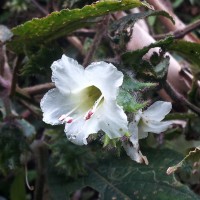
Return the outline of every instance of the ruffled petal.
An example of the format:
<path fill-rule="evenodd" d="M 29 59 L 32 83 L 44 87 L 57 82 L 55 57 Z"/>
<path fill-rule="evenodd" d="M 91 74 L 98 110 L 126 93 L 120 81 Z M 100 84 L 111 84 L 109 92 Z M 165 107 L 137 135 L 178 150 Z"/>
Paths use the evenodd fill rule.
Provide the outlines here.
<path fill-rule="evenodd" d="M 92 134 L 96 133 L 100 130 L 99 123 L 99 122 L 95 115 L 93 116 L 92 116 L 90 120 L 84 120 L 84 118 L 82 117 L 80 117 L 71 123 L 69 124 L 66 123 L 65 128 L 65 132 L 67 136 L 68 139 L 75 144 L 80 145 L 87 145 L 87 139 L 90 134 Z"/>
<path fill-rule="evenodd" d="M 61 121 L 59 121 L 60 116 L 67 113 L 75 107 L 74 102 L 75 104 L 74 100 L 71 100 L 68 96 L 61 94 L 57 88 L 55 88 L 50 90 L 44 95 L 44 96 L 41 101 L 40 105 L 43 113 L 43 121 L 47 123 L 52 125 L 61 124 Z"/>
<path fill-rule="evenodd" d="M 104 102 L 98 110 L 96 111 L 99 122 L 100 127 L 111 139 L 121 137 L 127 132 L 128 132 L 128 124 L 127 117 L 123 110 L 120 106 L 117 105 L 115 101 L 108 101 L 107 103 L 104 99 Z"/>
<path fill-rule="evenodd" d="M 148 132 L 144 130 L 144 126 L 143 123 L 140 123 L 138 126 L 138 139 L 143 139 L 147 137 L 148 137 Z"/>
<path fill-rule="evenodd" d="M 163 120 L 166 115 L 170 112 L 172 108 L 172 104 L 170 102 L 158 101 L 156 102 L 149 107 L 145 112 L 144 110 L 142 117 L 147 120 L 150 120 L 159 121 Z"/>
<path fill-rule="evenodd" d="M 133 145 L 137 145 L 138 143 L 138 124 L 134 121 L 130 123 L 129 124 L 128 128 L 131 135 L 130 140 L 131 141 Z"/>
<path fill-rule="evenodd" d="M 128 142 L 122 142 L 122 144 L 124 148 L 124 149 L 129 157 L 133 160 L 139 163 L 146 163 L 144 164 L 148 165 L 148 161 L 145 155 L 144 157 L 143 155 L 139 149 L 139 144 L 138 147 L 133 147 L 135 146 Z"/>
<path fill-rule="evenodd" d="M 172 123 L 171 121 L 160 122 L 154 121 L 150 121 L 148 122 L 144 122 L 143 126 L 142 127 L 143 131 L 145 132 L 160 133 L 166 131 Z"/>
<path fill-rule="evenodd" d="M 87 80 L 89 80 L 90 83 L 100 89 L 105 99 L 116 99 L 117 94 L 118 90 L 118 87 L 122 85 L 123 80 L 123 76 L 122 72 L 118 71 L 116 67 L 111 64 L 110 64 L 103 62 L 94 62 L 85 69 L 85 73 Z"/>
<path fill-rule="evenodd" d="M 79 65 L 77 61 L 64 55 L 63 55 L 61 59 L 57 61 L 53 62 L 52 67 L 51 65 L 52 73 L 52 80 L 61 93 L 66 94 L 73 93 L 82 89 L 88 86 L 87 81 L 85 78 L 84 73 L 84 68 L 80 65 Z"/>

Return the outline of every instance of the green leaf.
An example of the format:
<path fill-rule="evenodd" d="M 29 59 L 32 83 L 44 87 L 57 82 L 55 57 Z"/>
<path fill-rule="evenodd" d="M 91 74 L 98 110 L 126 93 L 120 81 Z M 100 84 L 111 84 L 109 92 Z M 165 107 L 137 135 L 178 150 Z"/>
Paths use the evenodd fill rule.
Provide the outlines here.
<path fill-rule="evenodd" d="M 5 174 L 11 170 L 16 169 L 16 167 L 20 166 L 20 158 L 21 154 L 27 152 L 28 150 L 28 144 L 27 144 L 23 133 L 19 126 L 14 122 L 10 123 L 6 122 L 8 123 L 4 123 L 0 124 L 0 150 L 1 148 L 0 155 L 0 171 Z"/>
<path fill-rule="evenodd" d="M 117 101 L 118 105 L 122 106 L 124 110 L 124 111 L 129 112 L 136 112 L 141 109 L 145 107 L 146 105 L 146 103 L 138 103 L 130 93 L 123 89 L 121 89 L 120 88 L 119 93 L 117 97 Z"/>
<path fill-rule="evenodd" d="M 65 9 L 59 12 L 54 12 L 43 18 L 39 19 L 36 18 L 12 29 L 14 36 L 12 41 L 10 44 L 10 48 L 17 52 L 22 52 L 25 46 L 32 46 L 30 45 L 36 46 L 42 44 L 47 43 L 60 37 L 68 34 L 79 28 L 82 27 L 89 23 L 86 20 L 105 15 L 111 12 L 128 9 L 141 6 L 145 6 L 147 5 L 139 0 L 123 0 L 119 1 L 113 0 L 107 1 L 99 1 L 91 5 L 87 5 L 80 9 L 75 9 L 71 10 Z"/>
<path fill-rule="evenodd" d="M 23 169 L 19 169 L 17 173 L 15 178 L 11 186 L 10 191 L 10 199 L 13 200 L 26 200 L 26 196 L 25 183 L 25 177 Z"/>
<path fill-rule="evenodd" d="M 110 26 L 109 33 L 114 42 L 121 42 L 121 40 L 125 41 L 126 42 L 130 39 L 132 32 L 129 33 L 125 30 L 127 30 L 129 26 L 131 30 L 132 28 L 137 21 L 144 18 L 152 16 L 158 16 L 160 15 L 166 17 L 172 21 L 172 23 L 176 23 L 175 22 L 171 16 L 166 12 L 165 11 L 161 11 L 149 10 L 150 11 L 140 13 L 130 14 L 116 21 Z"/>
<path fill-rule="evenodd" d="M 169 58 L 168 56 L 164 57 L 164 53 L 160 51 L 160 54 L 155 53 L 151 56 L 150 61 L 147 61 L 142 59 L 145 54 L 152 48 L 159 47 L 161 47 L 164 52 L 173 41 L 173 37 L 170 37 L 151 44 L 150 45 L 138 50 L 130 52 L 123 53 L 121 57 L 123 64 L 127 67 L 135 70 L 138 76 L 144 77 L 148 77 L 155 81 L 159 79 L 163 79 L 166 77 L 169 64 Z"/>
<path fill-rule="evenodd" d="M 148 156 L 150 163 L 148 166 L 135 163 L 129 159 L 114 159 L 110 158 L 104 159 L 95 167 L 90 165 L 88 168 L 89 173 L 88 176 L 78 178 L 78 179 L 73 181 L 71 180 L 68 182 L 61 177 L 57 176 L 52 173 L 48 176 L 50 190 L 52 194 L 53 200 L 66 199 L 67 195 L 69 200 L 70 194 L 86 186 L 90 186 L 99 192 L 101 199 L 124 199 L 128 200 L 137 199 L 142 199 L 167 200 L 171 199 L 182 200 L 196 200 L 200 198 L 195 195 L 188 187 L 183 185 L 179 182 L 172 176 L 168 176 L 166 173 L 166 169 L 174 164 L 181 156 L 173 151 L 165 149 L 166 150 L 160 150 L 148 149 L 148 151 L 144 154 Z"/>
<path fill-rule="evenodd" d="M 143 82 L 138 81 L 135 79 L 133 79 L 127 76 L 124 76 L 124 78 L 122 86 L 121 85 L 122 89 L 123 89 L 129 92 L 134 92 L 142 90 L 147 90 L 145 89 L 156 87 L 157 85 L 157 83 Z"/>
<path fill-rule="evenodd" d="M 179 53 L 190 62 L 192 63 L 192 64 L 191 68 L 194 74 L 200 73 L 200 44 L 196 43 L 194 43 L 182 40 L 175 40 L 172 44 L 171 43 L 167 49 L 170 51 L 174 51 Z"/>
<path fill-rule="evenodd" d="M 46 46 L 42 46 L 41 49 L 40 49 L 34 53 L 29 53 L 28 57 L 29 59 L 27 63 L 23 66 L 22 72 L 24 75 L 29 74 L 37 73 L 38 74 L 48 74 L 46 73 L 50 71 L 50 68 L 49 66 L 53 63 L 53 61 L 60 59 L 63 53 L 62 49 L 55 43 L 56 44 L 52 44 L 51 42 L 51 44 Z M 48 68 L 49 70 L 47 70 Z"/>
<path fill-rule="evenodd" d="M 51 157 L 52 163 L 60 174 L 62 174 L 66 177 L 77 177 L 78 175 L 82 175 L 86 174 L 86 171 L 84 167 L 85 163 L 86 160 L 88 162 L 86 163 L 91 163 L 93 160 L 93 156 L 87 147 L 88 146 L 78 146 L 68 141 L 65 135 L 63 133 L 62 135 L 57 137 L 53 138 L 51 142 L 50 148 L 52 152 Z"/>
<path fill-rule="evenodd" d="M 199 162 L 200 160 L 200 147 L 196 147 L 198 148 L 195 148 L 195 150 L 189 152 L 183 160 L 177 164 L 173 166 L 168 168 L 167 170 L 167 174 L 171 174 L 175 172 L 178 168 L 181 168 L 184 164 L 184 163 L 188 161 L 192 161 L 193 163 L 195 162 Z"/>
<path fill-rule="evenodd" d="M 16 121 L 19 126 L 23 132 L 24 136 L 29 137 L 33 136 L 36 132 L 35 127 L 31 124 L 25 120 L 23 119 L 18 120 L 18 118 Z"/>

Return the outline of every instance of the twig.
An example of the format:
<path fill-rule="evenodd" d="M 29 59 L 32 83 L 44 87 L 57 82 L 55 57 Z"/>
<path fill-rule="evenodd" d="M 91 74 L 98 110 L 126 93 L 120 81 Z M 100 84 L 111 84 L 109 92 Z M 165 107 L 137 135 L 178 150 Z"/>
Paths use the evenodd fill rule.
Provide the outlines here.
<path fill-rule="evenodd" d="M 20 54 L 17 58 L 16 63 L 14 67 L 14 69 L 12 79 L 10 94 L 10 97 L 13 97 L 15 93 L 17 81 L 19 69 L 21 65 L 21 63 L 24 57 L 21 55 Z"/>
<path fill-rule="evenodd" d="M 186 120 L 195 118 L 199 115 L 197 115 L 193 113 L 170 113 L 172 114 L 168 114 L 165 118 L 165 120 Z"/>
<path fill-rule="evenodd" d="M 88 37 L 93 38 L 94 37 L 96 32 L 94 31 L 96 30 L 83 29 L 85 28 L 81 29 L 80 29 L 74 32 L 73 33 L 72 35 L 80 37 Z"/>
<path fill-rule="evenodd" d="M 177 92 L 170 83 L 166 81 L 165 83 L 162 83 L 162 85 L 165 90 L 173 100 L 182 104 L 186 106 L 194 112 L 200 116 L 200 108 L 197 107 L 191 103 L 182 95 Z"/>
<path fill-rule="evenodd" d="M 29 95 L 34 95 L 41 94 L 55 87 L 54 83 L 47 83 L 43 84 L 40 84 L 35 86 L 29 87 L 27 87 L 20 90 L 28 94 Z"/>
<path fill-rule="evenodd" d="M 7 97 L 2 98 L 5 110 L 6 116 L 6 118 L 10 118 L 8 117 L 12 116 L 12 111 L 10 99 L 6 96 Z"/>
<path fill-rule="evenodd" d="M 21 104 L 25 106 L 36 118 L 40 119 L 41 118 L 41 114 L 35 110 L 32 106 L 23 100 L 19 100 Z"/>
<path fill-rule="evenodd" d="M 102 22 L 97 26 L 97 32 L 95 36 L 92 44 L 83 62 L 83 66 L 86 67 L 91 61 L 101 41 L 107 29 L 107 27 L 109 20 L 109 16 L 110 15 L 106 16 Z"/>
<path fill-rule="evenodd" d="M 176 31 L 180 29 L 184 29 L 186 25 L 177 17 L 178 16 L 173 13 L 175 12 L 173 12 L 168 8 L 166 6 L 163 2 L 165 1 L 163 0 L 158 0 L 160 1 L 152 0 L 147 0 L 147 2 L 154 6 L 156 10 L 163 10 L 169 13 L 173 18 L 175 22 L 175 24 L 174 24 L 167 18 L 161 16 L 159 17 L 165 26 L 166 27 L 167 27 L 169 31 Z M 187 35 L 184 38 L 185 40 L 193 42 L 197 42 L 200 40 L 193 34 L 191 33 Z"/>
<path fill-rule="evenodd" d="M 3 76 L 4 74 L 4 66 L 5 60 L 3 46 L 0 42 L 0 76 Z"/>
<path fill-rule="evenodd" d="M 16 97 L 18 97 L 18 98 L 23 100 L 27 102 L 31 105 L 33 105 L 37 107 L 39 107 L 39 103 L 34 100 L 36 99 L 33 98 L 21 89 L 18 87 L 16 89 Z"/>
<path fill-rule="evenodd" d="M 161 34 L 153 36 L 156 39 L 161 39 L 165 38 L 169 36 L 172 36 L 176 39 L 178 39 L 182 38 L 189 33 L 193 31 L 199 27 L 200 27 L 200 19 L 195 22 L 188 25 L 184 28 L 180 30 L 177 30 L 173 32 L 165 34 Z"/>
<path fill-rule="evenodd" d="M 38 141 L 37 145 L 36 143 L 35 152 L 34 150 L 35 153 L 37 165 L 37 176 L 36 183 L 35 187 L 34 200 L 42 200 L 43 198 L 44 193 L 44 189 L 46 178 L 47 163 L 48 157 L 48 150 L 46 146 L 43 141 Z"/>
<path fill-rule="evenodd" d="M 39 5 L 40 4 L 35 1 L 36 0 L 31 0 L 31 1 L 35 6 L 37 8 L 41 11 L 41 13 L 45 15 L 45 16 L 49 14 L 49 12 L 44 9 L 44 8 Z"/>
<path fill-rule="evenodd" d="M 79 52 L 82 56 L 84 56 L 83 47 L 82 43 L 81 42 L 77 37 L 73 36 L 68 36 L 67 39 Z"/>

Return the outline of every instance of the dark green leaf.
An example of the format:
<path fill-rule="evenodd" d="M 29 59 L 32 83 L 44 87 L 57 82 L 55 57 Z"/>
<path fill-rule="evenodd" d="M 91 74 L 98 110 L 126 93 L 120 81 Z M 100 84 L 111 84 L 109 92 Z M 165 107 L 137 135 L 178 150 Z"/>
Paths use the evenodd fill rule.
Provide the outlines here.
<path fill-rule="evenodd" d="M 41 49 L 33 54 L 33 53 L 30 55 L 28 55 L 29 59 L 28 61 L 23 67 L 22 73 L 25 74 L 31 74 L 35 73 L 40 74 L 46 74 L 50 69 L 50 67 L 53 62 L 54 61 L 60 59 L 63 53 L 62 49 L 56 44 L 53 44 L 53 46 L 51 42 L 51 44 L 43 47 L 41 47 Z"/>
<path fill-rule="evenodd" d="M 25 178 L 23 169 L 20 169 L 16 174 L 16 176 L 11 186 L 10 193 L 10 199 L 13 200 L 26 200 L 26 196 L 25 183 Z"/>
<path fill-rule="evenodd" d="M 137 74 L 137 76 L 146 77 L 150 78 L 155 81 L 160 80 L 166 78 L 168 68 L 169 64 L 169 58 L 168 56 L 164 57 L 164 53 L 167 47 L 173 42 L 173 38 L 169 36 L 169 38 L 150 44 L 150 45 L 138 50 L 130 52 L 125 52 L 127 53 L 122 54 L 122 60 L 125 66 L 127 67 L 135 70 Z M 147 61 L 142 59 L 145 54 L 152 48 L 154 48 L 155 47 L 161 47 L 163 51 L 158 54 L 155 51 L 154 53 L 150 59 L 150 61 Z"/>
<path fill-rule="evenodd" d="M 89 186 L 100 192 L 101 199 L 125 199 L 129 200 L 136 199 L 142 199 L 167 200 L 171 199 L 182 200 L 196 200 L 200 198 L 195 195 L 188 187 L 183 185 L 172 177 L 166 174 L 166 169 L 174 164 L 181 156 L 173 151 L 165 149 L 166 150 L 159 150 L 147 149 L 149 150 L 144 154 L 147 155 L 150 162 L 150 165 L 147 166 L 135 163 L 129 159 L 103 159 L 96 167 L 88 166 L 88 170 L 89 172 L 88 176 L 82 177 L 76 180 L 68 182 L 61 177 L 57 176 L 53 174 L 49 174 L 49 186 L 54 200 L 69 199 L 69 195 L 77 190 L 82 188 L 86 186 Z"/>
<path fill-rule="evenodd" d="M 87 5 L 81 9 L 75 9 L 71 10 L 65 9 L 59 12 L 54 12 L 43 18 L 39 19 L 34 19 L 16 27 L 12 29 L 14 36 L 12 42 L 10 43 L 10 47 L 17 52 L 22 52 L 25 46 L 37 46 L 38 44 L 42 44 L 47 43 L 53 40 L 70 33 L 77 29 L 86 25 L 87 24 L 86 19 L 92 19 L 96 17 L 108 14 L 108 13 L 120 10 L 124 10 L 145 5 L 147 5 L 139 0 L 123 0 L 121 1 L 111 0 L 108 1 L 99 1 L 91 5 Z"/>
<path fill-rule="evenodd" d="M 28 148 L 23 132 L 20 127 L 16 125 L 17 124 L 13 122 L 11 123 L 2 123 L 0 126 L 0 150 L 1 148 L 0 155 L 0 171 L 2 171 L 2 173 L 6 173 L 9 171 L 7 170 L 12 170 L 19 166 L 20 166 L 20 157 L 22 153 L 26 152 Z"/>
<path fill-rule="evenodd" d="M 132 32 L 128 33 L 127 30 L 129 26 L 130 28 L 131 29 L 138 20 L 151 16 L 156 16 L 160 15 L 168 18 L 174 23 L 175 23 L 173 19 L 167 12 L 163 11 L 162 11 L 148 10 L 150 11 L 140 13 L 130 14 L 116 21 L 110 26 L 109 33 L 111 37 L 115 42 L 123 40 L 125 40 L 125 42 L 130 39 Z"/>
<path fill-rule="evenodd" d="M 184 57 L 190 62 L 192 63 L 191 69 L 192 68 L 194 74 L 200 73 L 200 44 L 196 43 L 194 43 L 182 40 L 176 40 L 170 45 L 169 46 L 167 49 L 171 51 L 174 51 L 179 53 Z"/>

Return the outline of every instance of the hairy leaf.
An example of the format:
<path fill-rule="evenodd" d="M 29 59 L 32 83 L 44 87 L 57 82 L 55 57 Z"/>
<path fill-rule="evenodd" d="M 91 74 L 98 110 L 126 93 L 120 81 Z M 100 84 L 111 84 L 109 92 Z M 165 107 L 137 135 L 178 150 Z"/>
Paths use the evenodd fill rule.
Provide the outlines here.
<path fill-rule="evenodd" d="M 16 173 L 16 176 L 11 186 L 10 193 L 10 199 L 13 200 L 26 200 L 26 195 L 25 184 L 25 180 L 24 171 L 25 170 L 21 169 Z"/>
<path fill-rule="evenodd" d="M 148 88 L 152 88 L 157 86 L 157 83 L 146 82 L 142 82 L 138 81 L 135 79 L 133 79 L 127 76 L 125 76 L 123 81 L 122 88 L 125 90 L 129 92 L 133 92 L 141 90 L 144 90 Z"/>
<path fill-rule="evenodd" d="M 169 36 L 169 38 L 150 44 L 150 45 L 138 50 L 130 52 L 123 53 L 121 57 L 123 64 L 127 67 L 135 70 L 137 74 L 137 76 L 143 77 L 147 77 L 155 81 L 165 79 L 167 74 L 169 63 L 169 58 L 168 56 L 164 57 L 164 53 L 167 47 L 173 42 L 173 38 Z M 143 56 L 152 48 L 156 48 L 154 47 L 161 47 L 163 51 L 159 54 L 155 52 L 154 53 L 151 57 L 150 60 L 151 61 L 143 60 Z"/>
<path fill-rule="evenodd" d="M 192 68 L 194 74 L 200 73 L 200 44 L 196 43 L 194 43 L 182 40 L 175 40 L 167 49 L 170 51 L 174 51 L 179 53 L 184 57 L 190 62 L 192 63 L 191 69 Z"/>
<path fill-rule="evenodd" d="M 89 172 L 88 176 L 78 178 L 77 180 L 71 181 L 68 182 L 61 177 L 50 174 L 48 178 L 50 190 L 53 196 L 53 200 L 64 199 L 68 196 L 68 200 L 70 194 L 86 186 L 90 186 L 99 192 L 101 199 L 124 199 L 128 200 L 137 199 L 143 199 L 166 200 L 170 199 L 183 200 L 195 200 L 199 199 L 188 187 L 183 185 L 179 182 L 172 176 L 166 175 L 166 168 L 172 165 L 176 162 L 177 159 L 180 159 L 180 155 L 170 150 L 155 150 L 149 149 L 146 153 L 148 157 L 150 162 L 149 166 L 138 164 L 128 159 L 103 159 L 96 167 L 92 166 L 88 166 L 88 170 Z"/>
<path fill-rule="evenodd" d="M 120 89 L 117 99 L 117 103 L 121 106 L 123 107 L 124 111 L 129 112 L 136 112 L 141 109 L 145 107 L 146 105 L 146 103 L 138 103 L 135 99 L 135 97 L 125 90 L 124 89 Z"/>
<path fill-rule="evenodd" d="M 132 8 L 147 5 L 139 0 L 124 0 L 120 1 L 112 0 L 107 1 L 99 1 L 91 5 L 87 5 L 80 9 L 75 9 L 71 10 L 65 9 L 59 12 L 54 12 L 43 18 L 39 19 L 36 18 L 12 29 L 14 35 L 13 39 L 10 44 L 10 46 L 14 51 L 18 52 L 22 52 L 25 46 L 30 46 L 32 45 L 37 46 L 38 44 L 42 44 L 47 43 L 62 36 L 66 35 L 72 32 L 77 29 L 82 27 L 89 23 L 85 20 L 91 19 L 116 11 L 120 10 L 124 10 Z"/>
<path fill-rule="evenodd" d="M 167 12 L 163 11 L 160 11 L 150 10 L 146 12 L 130 14 L 116 21 L 110 26 L 109 33 L 110 37 L 112 38 L 114 42 L 118 43 L 119 42 L 123 42 L 120 40 L 122 40 L 127 43 L 131 36 L 132 32 L 127 33 L 128 26 L 132 30 L 133 27 L 136 22 L 141 19 L 152 16 L 156 16 L 160 15 L 168 18 L 173 22 L 171 23 L 175 23 L 173 19 Z"/>

